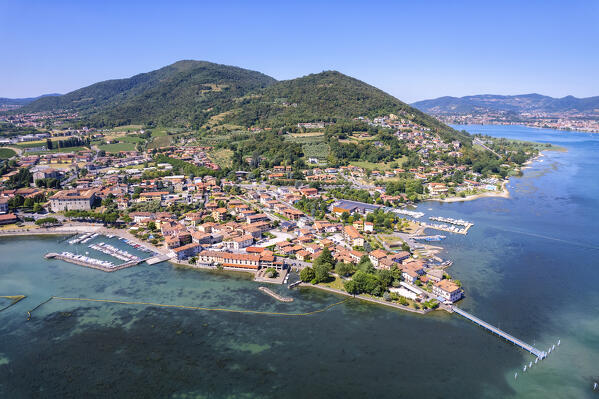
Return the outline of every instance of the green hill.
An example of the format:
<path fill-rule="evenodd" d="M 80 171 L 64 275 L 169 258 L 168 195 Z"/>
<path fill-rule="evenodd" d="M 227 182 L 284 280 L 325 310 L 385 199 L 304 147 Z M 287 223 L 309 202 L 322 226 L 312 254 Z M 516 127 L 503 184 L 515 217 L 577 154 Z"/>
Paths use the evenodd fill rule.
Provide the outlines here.
<path fill-rule="evenodd" d="M 280 82 L 264 74 L 240 68 L 201 61 L 180 61 L 161 69 L 124 79 L 104 81 L 61 96 L 41 98 L 21 108 L 19 112 L 70 110 L 78 112 L 84 123 L 97 127 L 142 124 L 194 128 L 227 124 L 242 126 L 280 127 L 304 122 L 325 121 L 329 122 L 346 121 L 359 116 L 377 117 L 392 113 L 430 128 L 446 138 L 467 138 L 446 125 L 384 92 L 363 82 L 335 71 L 329 71 Z"/>
<path fill-rule="evenodd" d="M 232 123 L 245 126 L 254 126 L 276 127 L 304 122 L 326 121 L 331 122 L 350 119 L 361 116 L 376 117 L 393 113 L 435 130 L 442 135 L 461 135 L 459 133 L 435 119 L 414 108 L 377 88 L 358 80 L 335 71 L 327 71 L 291 80 L 281 81 L 240 100 L 228 119 Z"/>
<path fill-rule="evenodd" d="M 19 112 L 33 112 L 59 110 L 75 110 L 86 120 L 97 126 L 108 126 L 149 123 L 158 125 L 199 126 L 211 117 L 229 109 L 232 99 L 243 96 L 250 91 L 262 88 L 275 83 L 275 79 L 261 73 L 240 68 L 201 61 L 180 61 L 155 71 L 136 75 L 131 78 L 103 81 L 58 97 L 46 97 L 33 102 L 20 109 Z"/>

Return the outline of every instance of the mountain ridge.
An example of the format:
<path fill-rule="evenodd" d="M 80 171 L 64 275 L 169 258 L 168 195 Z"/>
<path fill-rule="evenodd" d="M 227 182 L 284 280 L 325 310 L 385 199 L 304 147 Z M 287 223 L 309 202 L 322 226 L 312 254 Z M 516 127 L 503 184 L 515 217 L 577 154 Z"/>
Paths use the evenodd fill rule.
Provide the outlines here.
<path fill-rule="evenodd" d="M 424 112 L 438 115 L 457 114 L 466 114 L 499 111 L 520 113 L 525 112 L 544 112 L 548 113 L 571 112 L 579 112 L 584 113 L 599 112 L 599 96 L 580 98 L 570 95 L 559 98 L 547 96 L 535 93 L 515 95 L 502 95 L 486 94 L 458 97 L 447 96 L 415 102 L 410 104 Z"/>
<path fill-rule="evenodd" d="M 205 61 L 183 60 L 159 69 L 135 75 L 129 78 L 102 81 L 57 97 L 41 98 L 21 108 L 18 112 L 34 112 L 67 110 L 77 112 L 82 120 L 94 127 L 105 127 L 129 124 L 165 125 L 181 126 L 197 129 L 227 124 L 245 127 L 281 127 L 304 122 L 349 120 L 362 116 L 373 117 L 394 114 L 427 127 L 448 139 L 462 135 L 448 126 L 375 87 L 337 71 L 326 71 L 283 81 L 279 81 L 262 73 L 233 66 L 217 64 Z"/>

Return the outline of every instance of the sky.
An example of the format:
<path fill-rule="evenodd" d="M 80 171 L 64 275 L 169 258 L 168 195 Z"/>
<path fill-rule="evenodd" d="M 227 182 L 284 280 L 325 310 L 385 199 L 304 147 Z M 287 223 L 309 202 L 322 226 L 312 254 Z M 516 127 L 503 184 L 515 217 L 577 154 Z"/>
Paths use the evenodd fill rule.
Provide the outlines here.
<path fill-rule="evenodd" d="M 0 97 L 18 98 L 50 93 L 65 93 L 103 80 L 129 77 L 138 73 L 154 70 L 182 59 L 203 60 L 257 70 L 280 80 L 293 78 L 326 70 L 337 70 L 373 85 L 407 102 L 439 97 L 481 94 L 520 94 L 533 92 L 559 97 L 570 95 L 585 97 L 599 95 L 599 1 L 458 1 L 310 1 L 151 1 L 126 1 L 0 0 Z"/>

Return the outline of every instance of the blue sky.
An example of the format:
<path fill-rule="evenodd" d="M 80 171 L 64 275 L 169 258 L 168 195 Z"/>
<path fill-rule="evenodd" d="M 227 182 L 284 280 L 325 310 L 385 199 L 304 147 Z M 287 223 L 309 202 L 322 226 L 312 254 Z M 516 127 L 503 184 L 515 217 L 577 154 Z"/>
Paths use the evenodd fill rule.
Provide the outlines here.
<path fill-rule="evenodd" d="M 599 95 L 599 1 L 375 1 L 233 1 L 96 1 L 42 1 L 0 0 L 0 97 L 24 97 L 53 92 L 64 93 L 102 80 L 125 77 L 159 68 L 182 59 L 204 60 L 258 70 L 279 79 L 288 79 L 333 68 L 376 86 L 407 102 L 447 95 L 458 96 L 483 93 L 518 94 L 533 92 L 555 96 L 575 95 L 581 97 Z"/>

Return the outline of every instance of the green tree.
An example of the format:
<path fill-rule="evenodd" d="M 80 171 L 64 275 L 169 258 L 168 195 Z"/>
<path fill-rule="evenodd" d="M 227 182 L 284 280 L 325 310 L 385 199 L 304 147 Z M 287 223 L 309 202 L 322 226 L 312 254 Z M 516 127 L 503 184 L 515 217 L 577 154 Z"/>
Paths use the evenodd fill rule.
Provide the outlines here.
<path fill-rule="evenodd" d="M 300 277 L 301 281 L 306 282 L 310 282 L 315 279 L 315 272 L 313 268 L 308 266 L 301 270 L 300 275 Z"/>

